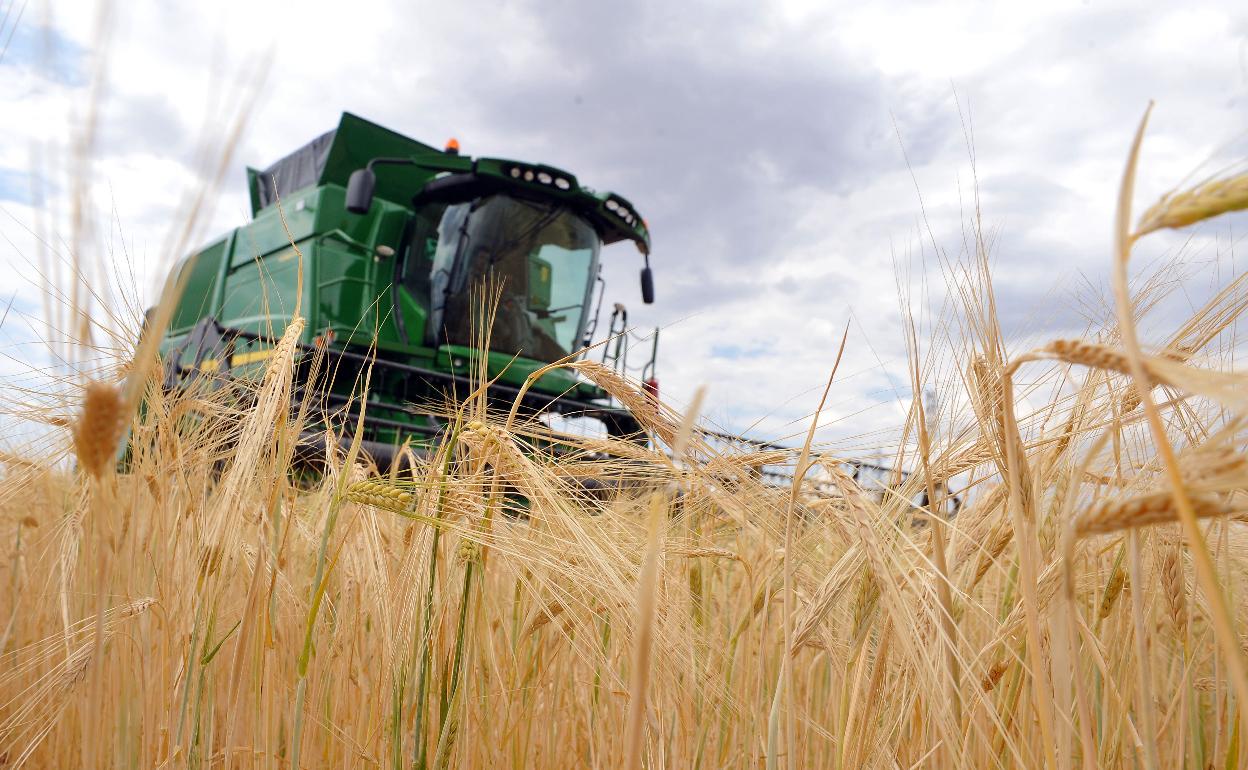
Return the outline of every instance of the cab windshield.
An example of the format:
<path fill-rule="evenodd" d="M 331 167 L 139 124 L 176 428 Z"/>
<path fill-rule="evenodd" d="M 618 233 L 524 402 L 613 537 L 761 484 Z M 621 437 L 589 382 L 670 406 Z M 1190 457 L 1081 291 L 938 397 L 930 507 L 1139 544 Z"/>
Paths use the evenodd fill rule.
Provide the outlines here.
<path fill-rule="evenodd" d="M 499 299 L 488 343 L 492 350 L 546 362 L 562 358 L 577 350 L 587 320 L 592 279 L 596 275 L 600 243 L 596 230 L 583 219 L 558 203 L 530 201 L 499 194 L 468 203 L 449 206 L 443 214 L 434 260 L 432 282 L 435 330 L 446 343 L 476 347 L 481 319 L 488 313 L 496 291 Z"/>

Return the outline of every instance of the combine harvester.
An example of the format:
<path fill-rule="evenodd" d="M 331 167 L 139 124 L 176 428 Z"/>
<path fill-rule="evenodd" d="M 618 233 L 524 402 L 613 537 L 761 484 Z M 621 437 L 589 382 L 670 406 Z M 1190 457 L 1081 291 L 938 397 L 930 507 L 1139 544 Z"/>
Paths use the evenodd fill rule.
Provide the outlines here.
<path fill-rule="evenodd" d="M 216 383 L 258 372 L 284 330 L 301 292 L 306 320 L 295 383 L 312 391 L 339 422 L 353 425 L 359 417 L 354 398 L 364 370 L 372 367 L 361 447 L 384 469 L 392 466 L 405 444 L 419 449 L 435 441 L 447 423 L 437 408 L 473 392 L 483 365 L 490 381 L 485 400 L 494 409 L 509 410 L 518 398 L 527 418 L 553 414 L 597 420 L 610 437 L 647 441 L 638 419 L 601 389 L 566 369 L 552 369 L 521 395 L 521 386 L 538 367 L 589 350 L 599 323 L 605 289 L 599 262 L 602 246 L 630 240 L 642 254 L 641 295 L 647 305 L 655 300 L 648 228 L 631 203 L 615 193 L 590 190 L 567 171 L 539 164 L 461 155 L 454 139 L 442 151 L 345 112 L 338 126 L 264 170 L 247 169 L 253 219 L 174 266 L 183 288 L 162 347 L 166 389 Z M 710 455 L 752 455 L 742 464 L 778 487 L 791 482 L 792 449 L 704 429 L 699 444 Z M 601 361 L 626 374 L 630 333 L 626 307 L 616 302 L 601 347 Z M 501 289 L 487 351 L 477 349 L 482 286 L 487 281 Z M 845 461 L 873 489 L 907 476 L 870 463 Z M 656 328 L 641 375 L 644 388 L 657 397 L 655 373 L 658 333 Z M 323 456 L 326 446 L 310 436 L 304 452 Z M 317 352 L 326 356 L 316 383 L 310 382 Z"/>
<path fill-rule="evenodd" d="M 372 368 L 363 447 L 384 469 L 403 443 L 428 444 L 446 424 L 430 407 L 472 392 L 482 361 L 492 382 L 486 395 L 491 406 L 509 409 L 532 371 L 589 347 L 598 323 L 605 288 L 599 262 L 602 246 L 630 240 L 642 253 L 641 289 L 644 302 L 653 303 L 649 232 L 643 219 L 624 197 L 583 187 L 573 174 L 546 165 L 461 155 L 454 139 L 442 151 L 345 112 L 336 128 L 262 171 L 247 169 L 253 219 L 175 266 L 184 287 L 163 346 L 166 388 L 181 388 L 206 377 L 211 381 L 254 372 L 273 351 L 301 290 L 307 323 L 301 345 L 305 352 L 325 351 L 328 379 L 316 391 L 341 418 L 354 421 L 351 396 L 364 368 Z M 638 421 L 599 388 L 560 368 L 541 377 L 521 399 L 525 415 L 555 414 L 596 419 L 612 437 L 644 438 Z M 481 287 L 486 279 L 502 290 L 486 352 L 476 349 Z M 653 393 L 657 331 L 643 377 Z M 618 334 L 626 324 L 626 310 L 617 303 L 609 327 Z M 306 384 L 313 355 L 303 355 L 296 383 Z M 604 359 L 624 364 L 618 341 Z"/>

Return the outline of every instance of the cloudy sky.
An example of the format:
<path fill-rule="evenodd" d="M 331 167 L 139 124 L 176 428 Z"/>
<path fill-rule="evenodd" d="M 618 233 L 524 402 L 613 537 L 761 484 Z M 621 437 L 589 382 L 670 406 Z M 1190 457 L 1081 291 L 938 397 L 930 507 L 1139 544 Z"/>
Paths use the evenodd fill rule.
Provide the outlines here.
<path fill-rule="evenodd" d="M 58 252 L 68 251 L 70 138 L 84 125 L 94 75 L 104 73 L 91 167 L 92 258 L 132 262 L 145 297 L 175 254 L 163 253 L 184 193 L 206 182 L 196 149 L 221 137 L 232 107 L 263 74 L 263 88 L 200 239 L 247 221 L 243 166 L 264 166 L 333 125 L 346 109 L 433 144 L 455 135 L 467 154 L 525 158 L 567 168 L 591 186 L 616 190 L 634 202 L 651 224 L 659 304 L 642 306 L 637 287 L 638 255 L 625 244 L 605 251 L 608 298 L 628 303 L 639 327 L 662 327 L 660 372 L 664 393 L 679 403 L 705 383 L 712 417 L 726 427 L 772 438 L 799 431 L 831 366 L 843 327 L 851 326 L 847 353 L 827 417 L 829 438 L 853 436 L 896 424 L 908 399 L 898 281 L 910 288 L 920 320 L 930 324 L 945 292 L 935 247 L 958 257 L 977 181 L 984 219 L 993 229 L 1001 317 L 1012 335 L 1081 330 L 1089 296 L 1105 288 L 1114 193 L 1131 133 L 1150 98 L 1158 102 L 1143 156 L 1139 199 L 1142 205 L 1200 167 L 1210 172 L 1243 155 L 1248 112 L 1248 14 L 1243 3 L 1001 2 L 591 2 L 558 0 L 419 2 L 166 2 L 127 0 L 100 14 L 96 2 L 0 1 L 0 264 L 9 265 L 15 312 L 38 315 L 35 193 L 43 191 L 43 224 Z M 1188 248 L 1197 260 L 1232 249 L 1239 233 L 1223 226 L 1202 230 Z M 0 344 L 22 334 L 10 321 L 0 333 Z"/>

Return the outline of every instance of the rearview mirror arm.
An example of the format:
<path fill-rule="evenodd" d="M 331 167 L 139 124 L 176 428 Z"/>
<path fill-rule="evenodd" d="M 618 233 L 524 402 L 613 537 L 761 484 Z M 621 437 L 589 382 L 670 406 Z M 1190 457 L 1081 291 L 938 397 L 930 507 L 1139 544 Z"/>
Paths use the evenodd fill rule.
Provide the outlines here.
<path fill-rule="evenodd" d="M 366 214 L 370 209 L 375 190 L 376 180 L 375 166 L 384 165 L 405 165 L 435 171 L 449 171 L 464 170 L 465 166 L 464 160 L 455 155 L 455 158 L 440 162 L 398 157 L 374 157 L 362 168 L 351 173 L 347 186 L 346 207 L 351 213 Z"/>

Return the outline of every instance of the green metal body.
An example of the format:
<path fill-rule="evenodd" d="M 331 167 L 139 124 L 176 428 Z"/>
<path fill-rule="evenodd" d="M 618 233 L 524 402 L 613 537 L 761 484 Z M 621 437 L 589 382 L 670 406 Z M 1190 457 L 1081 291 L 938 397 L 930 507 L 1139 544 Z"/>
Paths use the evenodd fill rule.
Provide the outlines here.
<path fill-rule="evenodd" d="M 257 368 L 291 316 L 298 296 L 306 323 L 302 343 L 327 345 L 337 351 L 375 351 L 376 358 L 431 372 L 464 375 L 474 372 L 480 351 L 448 343 L 431 324 L 431 293 L 420 289 L 426 249 L 418 247 L 420 209 L 412 199 L 427 183 L 451 174 L 474 174 L 508 195 L 565 206 L 591 225 L 603 244 L 631 239 L 645 255 L 649 253 L 649 236 L 644 223 L 624 198 L 583 188 L 570 173 L 544 166 L 490 158 L 473 158 L 439 150 L 345 113 L 336 131 L 318 140 L 323 145 L 308 153 L 315 167 L 298 189 L 280 189 L 280 174 L 248 169 L 253 220 L 209 244 L 174 267 L 182 290 L 162 350 L 177 351 L 205 319 L 214 319 L 220 327 L 261 337 L 234 340 L 224 361 L 207 354 L 175 362 L 183 375 L 194 369 L 236 373 Z M 432 393 L 413 386 L 411 374 L 375 370 L 370 396 L 392 421 L 425 424 L 428 419 L 407 407 Z M 349 175 L 377 158 L 405 158 L 420 164 L 379 167 L 373 203 L 366 214 L 350 214 L 344 206 Z M 536 382 L 534 389 L 551 397 L 601 402 L 606 394 L 565 370 L 556 370 Z M 516 386 L 546 362 L 507 351 L 488 351 L 488 373 L 500 383 Z M 537 255 L 530 258 L 532 315 L 540 318 L 550 302 L 549 269 Z M 393 425 L 373 432 L 379 441 L 402 441 L 403 430 Z M 277 178 L 280 206 L 271 188 Z M 588 276 L 587 297 L 597 274 Z M 538 178 L 560 181 L 565 190 Z"/>

